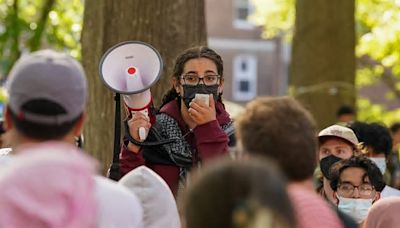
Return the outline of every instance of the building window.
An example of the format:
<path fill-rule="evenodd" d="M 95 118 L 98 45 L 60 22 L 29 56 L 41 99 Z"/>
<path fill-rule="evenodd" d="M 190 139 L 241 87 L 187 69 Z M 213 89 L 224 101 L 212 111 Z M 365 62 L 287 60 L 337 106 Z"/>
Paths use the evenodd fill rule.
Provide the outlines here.
<path fill-rule="evenodd" d="M 238 55 L 234 57 L 233 66 L 233 91 L 232 89 L 233 96 L 234 101 L 246 101 L 250 100 L 256 96 L 257 92 L 257 60 L 256 56 L 250 55 Z"/>
<path fill-rule="evenodd" d="M 250 91 L 249 82 L 248 80 L 240 80 L 239 83 L 239 92 L 246 93 L 248 93 Z"/>
<path fill-rule="evenodd" d="M 248 21 L 248 16 L 252 14 L 254 11 L 254 6 L 251 2 L 250 0 L 234 0 L 233 9 L 234 7 L 234 14 L 233 25 L 235 28 L 242 29 L 250 29 L 254 28 L 254 24 L 252 22 Z"/>

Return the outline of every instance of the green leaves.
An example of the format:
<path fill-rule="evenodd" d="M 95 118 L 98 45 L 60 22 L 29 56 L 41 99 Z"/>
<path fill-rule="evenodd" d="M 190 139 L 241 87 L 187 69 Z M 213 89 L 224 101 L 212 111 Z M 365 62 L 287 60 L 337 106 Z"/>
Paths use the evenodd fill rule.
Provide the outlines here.
<path fill-rule="evenodd" d="M 265 29 L 263 35 L 266 38 L 272 38 L 278 36 L 285 35 L 288 40 L 292 37 L 292 31 L 294 23 L 295 17 L 295 9 L 294 5 L 296 0 L 252 0 L 256 7 L 255 14 L 251 15 L 249 19 L 254 22 L 258 25 L 263 25 Z"/>
<path fill-rule="evenodd" d="M 34 51 L 43 48 L 52 48 L 67 51 L 75 57 L 80 58 L 80 36 L 82 28 L 83 12 L 83 0 L 26 0 L 22 1 L 12 0 L 8 0 L 0 2 L 0 79 L 5 79 L 14 62 L 18 59 L 21 53 Z"/>
<path fill-rule="evenodd" d="M 359 66 L 356 73 L 356 85 L 357 89 L 374 84 L 383 79 L 386 84 L 390 84 L 391 93 L 388 97 L 400 100 L 400 65 L 400 0 L 356 0 L 356 36 L 358 41 L 356 47 L 356 56 L 359 62 L 362 62 Z M 286 37 L 291 37 L 294 30 L 295 0 L 252 0 L 256 7 L 255 14 L 250 18 L 259 24 L 264 26 L 266 38 L 270 38 L 280 35 L 284 33 Z M 384 117 L 386 118 L 400 120 L 400 111 L 389 112 L 379 105 L 370 103 L 364 98 L 358 98 L 359 120 L 380 120 Z M 371 59 L 367 63 L 363 62 L 364 55 Z"/>
<path fill-rule="evenodd" d="M 389 125 L 395 122 L 399 122 L 400 118 L 400 109 L 389 111 L 384 107 L 381 105 L 374 104 L 369 101 L 369 100 L 365 98 L 359 97 L 357 100 L 357 106 L 358 110 L 357 119 L 361 121 L 372 122 L 380 122 L 386 124 L 386 126 L 391 126 Z"/>

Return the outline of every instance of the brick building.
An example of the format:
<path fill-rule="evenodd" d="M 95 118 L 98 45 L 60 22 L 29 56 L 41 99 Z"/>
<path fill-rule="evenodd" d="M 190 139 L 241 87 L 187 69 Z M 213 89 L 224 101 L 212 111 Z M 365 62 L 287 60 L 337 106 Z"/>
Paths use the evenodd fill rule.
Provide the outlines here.
<path fill-rule="evenodd" d="M 282 42 L 279 38 L 267 40 L 261 38 L 262 28 L 255 25 L 247 19 L 254 9 L 250 0 L 205 0 L 206 6 L 206 18 L 208 37 L 208 45 L 219 53 L 222 57 L 224 61 L 224 73 L 225 77 L 224 98 L 239 103 L 245 103 L 250 100 L 259 95 L 281 95 L 286 94 L 287 86 L 287 69 L 289 58 L 287 45 Z"/>

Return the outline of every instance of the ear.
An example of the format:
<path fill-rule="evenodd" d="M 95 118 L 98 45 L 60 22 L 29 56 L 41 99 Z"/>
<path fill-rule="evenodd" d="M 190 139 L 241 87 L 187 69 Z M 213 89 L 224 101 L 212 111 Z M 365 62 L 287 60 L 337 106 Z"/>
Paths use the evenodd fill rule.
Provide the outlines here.
<path fill-rule="evenodd" d="M 381 193 L 380 192 L 376 192 L 374 199 L 373 198 L 373 203 L 380 199 L 381 195 Z"/>
<path fill-rule="evenodd" d="M 335 199 L 335 204 L 338 205 L 339 204 L 339 200 L 338 196 L 336 192 L 331 193 L 333 194 L 333 199 Z"/>
<path fill-rule="evenodd" d="M 178 79 L 175 77 L 174 76 L 172 80 L 173 86 L 174 88 L 177 93 L 179 94 L 181 93 L 180 89 L 181 85 L 179 79 Z"/>

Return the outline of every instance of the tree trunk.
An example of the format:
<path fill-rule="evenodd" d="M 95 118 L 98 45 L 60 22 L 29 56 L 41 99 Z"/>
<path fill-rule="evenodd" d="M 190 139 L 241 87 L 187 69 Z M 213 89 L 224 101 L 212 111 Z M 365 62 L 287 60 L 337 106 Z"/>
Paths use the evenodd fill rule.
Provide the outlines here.
<path fill-rule="evenodd" d="M 309 0 L 297 0 L 296 5 L 296 14 L 295 31 L 293 42 L 290 87 L 290 92 L 306 106 L 311 111 L 315 118 L 320 129 L 336 122 L 336 112 L 339 106 L 344 104 L 354 106 L 356 93 L 355 88 L 355 21 L 354 17 L 355 5 L 354 0 L 334 0 L 336 1 L 324 0 L 317 1 Z"/>
<path fill-rule="evenodd" d="M 103 85 L 99 77 L 98 68 L 100 58 L 107 49 L 120 42 L 130 40 L 137 40 L 149 43 L 159 51 L 163 59 L 164 65 L 163 73 L 157 84 L 151 88 L 155 105 L 159 105 L 163 95 L 171 86 L 171 76 L 174 59 L 181 51 L 192 46 L 206 44 L 206 34 L 204 10 L 204 0 L 137 0 L 133 1 L 123 0 L 118 1 L 112 0 L 99 1 L 95 0 L 85 0 L 84 26 L 82 34 L 82 61 L 88 77 L 89 89 L 89 97 L 87 109 L 88 116 L 84 131 L 85 141 L 85 149 L 103 163 L 103 171 L 109 164 L 112 157 L 114 122 L 114 108 L 113 93 Z"/>

